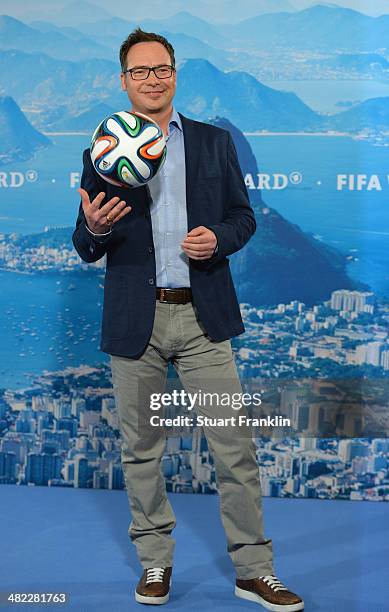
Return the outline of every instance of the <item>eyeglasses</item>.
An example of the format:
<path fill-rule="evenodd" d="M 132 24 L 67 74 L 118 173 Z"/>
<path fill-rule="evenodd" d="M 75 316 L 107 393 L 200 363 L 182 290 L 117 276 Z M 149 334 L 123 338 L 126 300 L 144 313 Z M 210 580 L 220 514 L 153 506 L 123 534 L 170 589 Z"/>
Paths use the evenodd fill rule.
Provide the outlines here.
<path fill-rule="evenodd" d="M 142 66 L 131 68 L 124 71 L 123 70 L 123 74 L 129 73 L 132 79 L 137 80 L 145 80 L 150 76 L 150 72 L 154 72 L 155 76 L 160 79 L 165 79 L 171 77 L 176 68 L 170 65 L 161 65 L 152 67 Z"/>

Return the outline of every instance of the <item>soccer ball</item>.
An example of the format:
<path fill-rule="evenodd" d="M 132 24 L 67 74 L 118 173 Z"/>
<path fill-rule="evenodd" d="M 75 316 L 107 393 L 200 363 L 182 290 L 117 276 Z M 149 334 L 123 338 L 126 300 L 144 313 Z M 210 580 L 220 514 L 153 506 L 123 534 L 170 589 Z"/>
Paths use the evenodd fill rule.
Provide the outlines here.
<path fill-rule="evenodd" d="M 120 111 L 109 116 L 100 123 L 93 134 L 90 149 L 91 160 L 96 171 L 106 182 L 122 187 L 139 187 L 149 182 L 156 174 L 161 167 L 166 157 L 166 142 L 162 131 L 158 124 L 145 115 L 135 112 Z"/>

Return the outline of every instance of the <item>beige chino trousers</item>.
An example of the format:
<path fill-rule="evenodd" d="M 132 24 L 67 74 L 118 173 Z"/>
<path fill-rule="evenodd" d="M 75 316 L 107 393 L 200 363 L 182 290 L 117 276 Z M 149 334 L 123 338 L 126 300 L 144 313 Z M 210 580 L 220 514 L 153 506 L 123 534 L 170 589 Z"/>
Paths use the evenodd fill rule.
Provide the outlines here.
<path fill-rule="evenodd" d="M 170 535 L 176 524 L 175 515 L 167 497 L 164 477 L 161 472 L 161 460 L 165 450 L 166 432 L 164 428 L 150 425 L 150 417 L 159 413 L 150 410 L 150 394 L 164 393 L 169 359 L 173 361 L 175 369 L 186 392 L 242 393 L 230 341 L 214 342 L 207 336 L 192 304 L 168 304 L 157 301 L 154 325 L 149 344 L 139 360 L 111 355 L 111 365 L 114 394 L 119 417 L 121 438 L 121 460 L 132 516 L 128 534 L 136 547 L 139 560 L 144 568 L 172 566 L 175 541 Z M 272 541 L 264 536 L 261 490 L 254 442 L 246 433 L 242 434 L 237 427 L 204 426 L 203 430 L 215 465 L 220 502 L 221 517 L 227 538 L 227 548 L 239 579 L 247 579 L 274 573 Z M 196 413 L 211 417 L 229 417 L 236 413 L 231 407 L 213 405 L 196 405 Z"/>

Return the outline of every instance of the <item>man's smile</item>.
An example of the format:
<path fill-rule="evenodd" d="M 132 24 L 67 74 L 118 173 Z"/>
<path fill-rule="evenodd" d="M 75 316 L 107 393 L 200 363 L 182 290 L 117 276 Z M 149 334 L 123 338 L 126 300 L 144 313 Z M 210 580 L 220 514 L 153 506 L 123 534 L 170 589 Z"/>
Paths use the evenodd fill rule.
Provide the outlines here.
<path fill-rule="evenodd" d="M 151 91 L 147 91 L 141 92 L 144 94 L 153 97 L 158 97 L 165 92 L 163 91 L 165 90 L 149 90 Z"/>

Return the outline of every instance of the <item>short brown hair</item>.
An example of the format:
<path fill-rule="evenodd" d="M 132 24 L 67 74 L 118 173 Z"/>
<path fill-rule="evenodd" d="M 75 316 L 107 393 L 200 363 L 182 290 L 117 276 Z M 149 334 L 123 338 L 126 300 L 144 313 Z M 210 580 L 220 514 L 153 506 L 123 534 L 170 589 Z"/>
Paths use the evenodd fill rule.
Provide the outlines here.
<path fill-rule="evenodd" d="M 131 47 L 138 43 L 145 42 L 159 42 L 165 47 L 169 54 L 172 66 L 175 67 L 175 61 L 174 48 L 164 36 L 155 33 L 143 31 L 140 27 L 138 27 L 130 33 L 126 40 L 121 45 L 119 54 L 121 67 L 123 73 L 127 68 L 126 61 L 128 52 Z"/>

